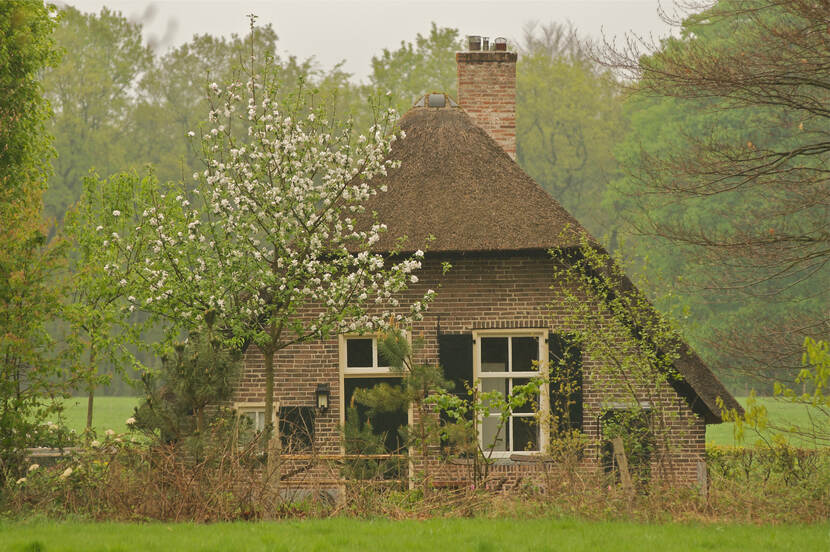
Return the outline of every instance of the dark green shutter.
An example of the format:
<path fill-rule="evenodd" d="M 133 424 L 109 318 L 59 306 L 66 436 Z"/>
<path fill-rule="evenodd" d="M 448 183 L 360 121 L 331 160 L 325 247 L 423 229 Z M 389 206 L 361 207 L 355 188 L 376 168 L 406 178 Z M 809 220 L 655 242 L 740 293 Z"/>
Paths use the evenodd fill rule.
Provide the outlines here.
<path fill-rule="evenodd" d="M 573 429 L 582 430 L 583 422 L 582 360 L 581 351 L 567 336 L 551 333 L 548 338 L 549 360 L 550 365 L 549 396 L 551 412 L 559 417 L 559 430 Z"/>
<path fill-rule="evenodd" d="M 466 397 L 466 387 L 473 384 L 473 341 L 472 334 L 439 334 L 438 338 L 439 350 L 439 362 L 444 371 L 444 377 L 453 383 L 453 387 L 448 391 L 461 397 Z"/>

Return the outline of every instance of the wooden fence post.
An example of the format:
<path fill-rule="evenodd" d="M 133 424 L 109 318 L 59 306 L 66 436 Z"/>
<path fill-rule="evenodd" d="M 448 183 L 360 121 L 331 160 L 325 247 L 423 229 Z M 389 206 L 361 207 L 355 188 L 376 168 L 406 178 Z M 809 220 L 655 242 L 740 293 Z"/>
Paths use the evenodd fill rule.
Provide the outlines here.
<path fill-rule="evenodd" d="M 613 452 L 614 460 L 617 465 L 620 475 L 620 479 L 622 487 L 625 491 L 629 492 L 633 490 L 633 486 L 628 464 L 624 449 L 624 445 L 621 437 L 617 437 L 612 440 Z"/>

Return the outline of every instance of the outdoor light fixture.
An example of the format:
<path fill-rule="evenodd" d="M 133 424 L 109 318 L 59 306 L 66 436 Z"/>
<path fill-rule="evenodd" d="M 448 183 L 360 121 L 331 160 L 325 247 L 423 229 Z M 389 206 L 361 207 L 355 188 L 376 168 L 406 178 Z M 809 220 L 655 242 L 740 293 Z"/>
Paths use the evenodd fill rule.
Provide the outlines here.
<path fill-rule="evenodd" d="M 315 395 L 316 395 L 316 401 L 318 409 L 324 412 L 329 408 L 330 388 L 329 383 L 322 383 L 318 384 Z"/>

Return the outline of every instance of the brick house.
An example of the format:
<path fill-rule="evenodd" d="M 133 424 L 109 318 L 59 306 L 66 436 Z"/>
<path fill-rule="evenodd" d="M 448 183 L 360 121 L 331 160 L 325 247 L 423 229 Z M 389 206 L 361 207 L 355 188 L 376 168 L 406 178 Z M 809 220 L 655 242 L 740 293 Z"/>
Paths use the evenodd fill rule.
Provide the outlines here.
<path fill-rule="evenodd" d="M 539 374 L 547 359 L 562 358 L 569 330 L 557 316 L 559 291 L 552 277 L 553 262 L 548 249 L 575 249 L 586 230 L 515 163 L 515 97 L 516 53 L 504 51 L 458 52 L 458 102 L 437 92 L 423 96 L 399 123 L 408 136 L 395 144 L 392 155 L 402 163 L 384 179 L 389 191 L 374 197 L 369 206 L 390 229 L 376 246 L 381 251 L 391 251 L 397 238 L 405 236 L 405 250 L 428 249 L 418 281 L 400 302 L 404 305 L 422 295 L 428 287 L 439 291 L 425 318 L 407 330 L 424 340 L 421 361 L 441 364 L 459 393 L 465 382 L 507 392 L 513 386 Z M 287 458 L 335 458 L 343 453 L 342 429 L 353 416 L 366 417 L 351 401 L 356 389 L 399 381 L 378 353 L 376 338 L 370 335 L 344 335 L 329 340 L 292 346 L 275 355 L 275 408 Z M 715 399 L 722 398 L 727 407 L 741 407 L 688 346 L 674 366 L 682 378 L 665 383 L 656 395 L 673 414 L 670 431 L 677 435 L 661 474 L 679 482 L 692 483 L 698 479 L 704 456 L 706 424 L 722 422 Z M 600 465 L 601 423 L 616 409 L 625 409 L 632 398 L 616 391 L 615 381 L 599 381 L 599 362 L 582 353 L 572 358 L 580 384 L 570 422 L 590 439 L 582 462 L 586 470 Z M 528 461 L 533 455 L 544 457 L 549 432 L 534 422 L 536 412 L 514 412 L 495 445 L 493 470 L 508 486 L 538 475 L 543 463 Z M 246 353 L 244 372 L 236 396 L 236 408 L 263 425 L 264 397 L 263 356 L 253 348 Z M 396 432 L 413 414 L 404 412 L 373 420 L 372 429 L 390 450 L 396 448 Z M 336 468 L 322 463 L 299 470 L 295 485 L 335 485 L 340 477 Z M 434 474 L 435 484 L 463 483 L 465 469 L 444 463 Z M 495 421 L 485 418 L 481 423 L 481 443 L 492 442 Z M 544 388 L 537 405 L 544 411 L 557 400 L 552 391 Z M 317 408 L 317 392 L 328 393 L 329 408 Z M 441 273 L 444 261 L 453 265 L 449 273 Z"/>

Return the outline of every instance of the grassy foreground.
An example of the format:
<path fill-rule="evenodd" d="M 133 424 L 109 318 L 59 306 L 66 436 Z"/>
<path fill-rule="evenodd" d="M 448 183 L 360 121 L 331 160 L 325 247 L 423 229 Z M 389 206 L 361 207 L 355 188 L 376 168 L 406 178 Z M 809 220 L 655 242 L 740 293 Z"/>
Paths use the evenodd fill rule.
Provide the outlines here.
<path fill-rule="evenodd" d="M 830 550 L 830 524 L 807 526 L 690 525 L 678 524 L 650 525 L 621 522 L 595 522 L 555 519 L 434 519 L 423 521 L 389 521 L 334 518 L 330 519 L 285 522 L 200 525 L 186 524 L 133 524 L 54 522 L 0 523 L 0 550 L 25 552 L 90 551 L 247 551 L 321 551 L 325 550 L 396 551 L 470 550 L 475 551 L 527 550 L 614 551 L 671 550 L 693 551 L 698 550 Z"/>

